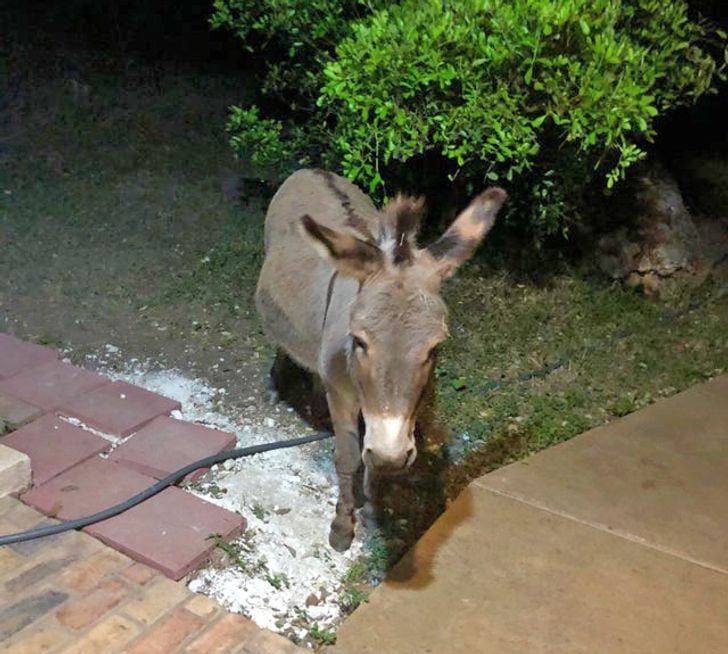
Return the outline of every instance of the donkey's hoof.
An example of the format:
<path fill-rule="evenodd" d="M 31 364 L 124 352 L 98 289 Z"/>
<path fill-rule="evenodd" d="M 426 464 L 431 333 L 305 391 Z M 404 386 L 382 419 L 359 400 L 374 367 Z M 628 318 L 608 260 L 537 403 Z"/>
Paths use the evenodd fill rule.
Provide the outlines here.
<path fill-rule="evenodd" d="M 339 552 L 346 552 L 350 547 L 354 537 L 354 530 L 349 527 L 341 527 L 332 525 L 329 536 L 329 545 L 335 550 Z"/>

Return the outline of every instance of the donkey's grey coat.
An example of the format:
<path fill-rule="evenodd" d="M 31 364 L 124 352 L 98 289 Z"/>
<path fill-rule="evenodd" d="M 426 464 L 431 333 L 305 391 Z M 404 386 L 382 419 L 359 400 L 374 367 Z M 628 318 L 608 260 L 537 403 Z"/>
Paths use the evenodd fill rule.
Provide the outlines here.
<path fill-rule="evenodd" d="M 257 286 L 256 302 L 267 336 L 302 366 L 319 375 L 325 387 L 336 438 L 336 467 L 339 480 L 339 501 L 329 540 L 334 548 L 347 550 L 353 537 L 354 516 L 353 477 L 363 458 L 369 488 L 376 473 L 396 471 L 408 467 L 415 458 L 414 424 L 421 397 L 433 368 L 435 347 L 447 337 L 446 308 L 439 293 L 442 280 L 452 274 L 460 263 L 469 257 L 491 227 L 506 193 L 494 187 L 479 195 L 435 244 L 420 250 L 414 241 L 423 201 L 398 196 L 380 212 L 356 186 L 328 171 L 300 170 L 284 182 L 270 203 L 265 226 L 265 259 Z M 358 417 L 361 412 L 366 424 L 362 453 L 359 446 Z"/>

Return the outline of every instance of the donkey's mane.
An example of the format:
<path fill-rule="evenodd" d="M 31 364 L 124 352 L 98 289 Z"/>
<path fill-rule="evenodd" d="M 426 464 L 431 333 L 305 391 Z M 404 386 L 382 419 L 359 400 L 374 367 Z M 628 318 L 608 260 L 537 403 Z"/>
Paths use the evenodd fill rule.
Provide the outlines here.
<path fill-rule="evenodd" d="M 380 223 L 376 239 L 370 229 L 368 221 L 359 214 L 353 206 L 349 195 L 337 186 L 335 174 L 324 170 L 315 170 L 316 174 L 322 177 L 327 187 L 339 202 L 346 215 L 345 224 L 354 230 L 368 242 L 380 246 L 385 253 L 391 257 L 391 262 L 395 265 L 406 265 L 413 262 L 416 245 L 416 235 L 424 208 L 424 198 L 399 194 L 385 206 L 380 215 Z"/>

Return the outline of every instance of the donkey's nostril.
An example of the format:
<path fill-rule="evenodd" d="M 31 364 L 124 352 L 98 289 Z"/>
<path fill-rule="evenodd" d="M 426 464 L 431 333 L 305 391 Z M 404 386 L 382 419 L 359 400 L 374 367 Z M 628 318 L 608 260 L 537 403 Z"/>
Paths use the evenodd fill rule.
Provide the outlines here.
<path fill-rule="evenodd" d="M 366 465 L 383 470 L 388 470 L 392 471 L 401 470 L 410 466 L 414 460 L 416 455 L 416 451 L 415 447 L 411 447 L 404 451 L 400 450 L 399 454 L 386 451 L 383 452 L 370 447 L 363 448 L 363 460 Z"/>

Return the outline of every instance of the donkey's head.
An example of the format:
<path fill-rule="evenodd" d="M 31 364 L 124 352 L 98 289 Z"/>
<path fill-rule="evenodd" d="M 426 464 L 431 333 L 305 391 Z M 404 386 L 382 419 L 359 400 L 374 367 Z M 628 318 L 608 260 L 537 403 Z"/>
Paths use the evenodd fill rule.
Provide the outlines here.
<path fill-rule="evenodd" d="M 340 232 L 321 225 L 308 215 L 301 217 L 304 230 L 322 255 L 330 260 L 339 274 L 359 279 L 360 289 L 351 309 L 347 350 L 350 376 L 357 390 L 366 427 L 362 455 L 365 465 L 388 471 L 399 471 L 411 465 L 417 455 L 414 434 L 415 416 L 433 366 L 437 347 L 447 336 L 447 309 L 440 295 L 442 281 L 453 274 L 459 265 L 469 258 L 492 226 L 498 211 L 505 200 L 507 194 L 499 188 L 490 188 L 474 199 L 438 241 L 423 249 L 416 247 L 415 236 L 423 204 L 421 200 L 398 196 L 383 209 L 379 232 L 376 238 L 368 231 L 363 221 L 348 221 L 360 234 Z"/>

